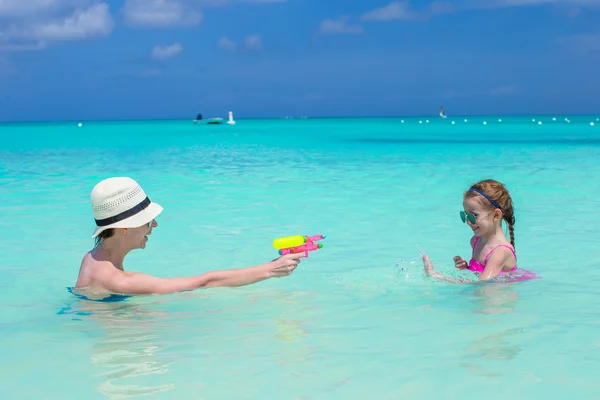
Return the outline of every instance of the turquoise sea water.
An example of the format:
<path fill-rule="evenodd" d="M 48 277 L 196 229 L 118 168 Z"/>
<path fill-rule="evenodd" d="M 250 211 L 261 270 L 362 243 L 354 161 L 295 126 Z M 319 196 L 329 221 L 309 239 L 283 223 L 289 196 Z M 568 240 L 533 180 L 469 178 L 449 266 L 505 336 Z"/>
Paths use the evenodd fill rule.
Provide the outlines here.
<path fill-rule="evenodd" d="M 4 399 L 60 398 L 245 399 L 470 399 L 599 398 L 596 370 L 600 363 L 600 262 L 597 257 L 600 217 L 600 123 L 594 115 L 513 117 L 421 118 L 316 119 L 296 120 L 239 120 L 236 126 L 195 125 L 188 121 L 107 122 L 14 124 L 0 124 L 0 397 Z M 324 248 L 306 258 L 291 276 L 240 288 L 215 289 L 131 299 L 121 303 L 95 303 L 77 299 L 65 289 L 75 283 L 81 258 L 92 246 L 93 223 L 89 194 L 96 182 L 110 176 L 130 176 L 140 183 L 152 200 L 165 207 L 146 249 L 132 252 L 126 260 L 126 269 L 168 277 L 199 274 L 214 269 L 237 268 L 265 263 L 276 257 L 273 238 L 298 234 L 325 234 Z M 478 180 L 491 177 L 507 184 L 516 205 L 515 240 L 520 266 L 536 272 L 542 279 L 511 284 L 459 285 L 432 281 L 423 276 L 419 250 L 429 254 L 439 271 L 455 276 L 472 276 L 453 271 L 452 256 L 470 257 L 470 231 L 459 219 L 463 191 Z"/>

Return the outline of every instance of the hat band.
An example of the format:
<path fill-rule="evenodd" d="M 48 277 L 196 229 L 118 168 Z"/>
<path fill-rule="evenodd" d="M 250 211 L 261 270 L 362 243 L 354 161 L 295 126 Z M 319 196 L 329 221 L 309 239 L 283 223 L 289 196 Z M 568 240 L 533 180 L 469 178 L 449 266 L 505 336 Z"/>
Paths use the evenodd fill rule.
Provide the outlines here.
<path fill-rule="evenodd" d="M 114 216 L 107 218 L 99 220 L 95 218 L 96 225 L 100 227 L 110 225 L 128 218 L 142 211 L 149 206 L 151 202 L 147 196 L 144 200 L 135 206 Z"/>

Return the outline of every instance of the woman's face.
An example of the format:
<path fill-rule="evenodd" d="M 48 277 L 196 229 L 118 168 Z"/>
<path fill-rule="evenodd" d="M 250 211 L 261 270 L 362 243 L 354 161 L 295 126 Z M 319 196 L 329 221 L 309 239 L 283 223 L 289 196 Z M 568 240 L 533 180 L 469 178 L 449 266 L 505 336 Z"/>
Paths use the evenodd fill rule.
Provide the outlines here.
<path fill-rule="evenodd" d="M 132 249 L 138 249 L 136 248 L 145 249 L 148 238 L 152 233 L 153 228 L 158 227 L 157 221 L 153 220 L 148 223 L 139 227 L 135 228 L 128 228 L 127 233 L 126 239 L 128 246 Z"/>

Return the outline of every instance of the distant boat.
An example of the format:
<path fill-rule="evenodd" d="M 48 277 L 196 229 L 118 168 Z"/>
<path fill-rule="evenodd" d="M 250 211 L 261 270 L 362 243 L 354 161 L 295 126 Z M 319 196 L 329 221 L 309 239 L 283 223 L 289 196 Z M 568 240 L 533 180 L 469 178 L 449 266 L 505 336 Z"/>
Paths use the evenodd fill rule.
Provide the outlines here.
<path fill-rule="evenodd" d="M 210 118 L 206 120 L 206 124 L 221 124 L 223 123 L 223 119 L 221 118 Z M 196 124 L 200 122 L 200 121 L 204 121 L 202 114 L 199 113 L 193 121 L 194 124 Z"/>
<path fill-rule="evenodd" d="M 223 122 L 223 118 L 209 118 L 206 123 L 209 124 L 215 125 L 218 124 L 222 124 Z"/>
<path fill-rule="evenodd" d="M 443 106 L 440 106 L 439 114 L 441 118 L 447 118 L 447 117 L 444 113 L 444 111 Z"/>

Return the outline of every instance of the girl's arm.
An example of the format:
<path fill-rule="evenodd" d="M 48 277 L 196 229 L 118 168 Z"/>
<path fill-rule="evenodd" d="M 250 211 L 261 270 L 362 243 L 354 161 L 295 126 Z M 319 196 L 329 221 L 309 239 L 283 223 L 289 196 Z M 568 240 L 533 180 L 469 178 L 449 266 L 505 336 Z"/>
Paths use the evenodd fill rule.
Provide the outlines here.
<path fill-rule="evenodd" d="M 505 265 L 507 265 L 510 259 L 514 257 L 512 253 L 508 248 L 504 247 L 497 247 L 488 258 L 484 271 L 480 274 L 479 281 L 497 277 L 503 269 Z"/>
<path fill-rule="evenodd" d="M 477 281 L 465 280 L 461 280 L 449 277 L 445 275 L 435 271 L 433 266 L 429 258 L 425 253 L 422 256 L 424 264 L 425 273 L 429 276 L 438 279 L 453 283 L 472 283 Z"/>
<path fill-rule="evenodd" d="M 489 257 L 485 268 L 479 277 L 477 281 L 471 280 L 455 279 L 435 271 L 433 266 L 428 256 L 424 253 L 422 256 L 424 264 L 425 273 L 429 276 L 438 279 L 453 283 L 472 283 L 480 281 L 484 281 L 498 276 L 511 257 L 514 257 L 512 253 L 509 249 L 503 247 L 493 252 L 491 256 Z"/>

